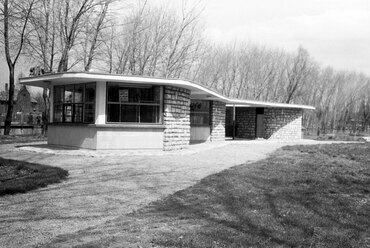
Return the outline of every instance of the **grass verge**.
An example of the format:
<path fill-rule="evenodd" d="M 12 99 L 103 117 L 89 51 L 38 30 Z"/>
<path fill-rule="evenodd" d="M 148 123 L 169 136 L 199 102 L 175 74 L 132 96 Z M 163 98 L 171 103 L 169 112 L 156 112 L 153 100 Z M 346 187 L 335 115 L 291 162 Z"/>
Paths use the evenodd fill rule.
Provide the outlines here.
<path fill-rule="evenodd" d="M 122 219 L 116 220 L 115 225 L 121 225 L 125 237 L 111 237 L 113 243 L 129 242 L 128 247 L 234 247 L 370 247 L 370 143 L 361 144 L 340 144 L 305 146 L 288 146 L 278 151 L 267 159 L 251 164 L 242 165 L 205 178 L 195 185 L 154 203 Z"/>
<path fill-rule="evenodd" d="M 21 161 L 9 160 L 0 158 L 0 196 L 9 194 L 22 193 L 42 187 L 46 187 L 48 185 L 53 183 L 57 183 L 64 179 L 68 176 L 68 172 L 65 170 L 60 168 L 37 164 L 29 163 Z"/>
<path fill-rule="evenodd" d="M 8 144 L 25 143 L 38 142 L 47 140 L 47 137 L 46 137 L 42 135 L 0 135 L 0 145 L 3 144 Z"/>

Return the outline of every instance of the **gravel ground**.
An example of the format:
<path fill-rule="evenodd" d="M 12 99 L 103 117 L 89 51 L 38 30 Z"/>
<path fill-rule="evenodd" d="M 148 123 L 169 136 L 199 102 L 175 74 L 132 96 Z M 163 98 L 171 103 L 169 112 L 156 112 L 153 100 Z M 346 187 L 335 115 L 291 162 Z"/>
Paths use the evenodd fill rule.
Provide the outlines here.
<path fill-rule="evenodd" d="M 21 160 L 60 167 L 68 170 L 70 175 L 66 181 L 24 194 L 11 195 L 0 197 L 0 247 L 27 247 L 52 246 L 56 243 L 60 246 L 68 247 L 83 244 L 94 238 L 94 231 L 107 222 L 138 209 L 169 194 L 193 185 L 205 176 L 215 173 L 233 166 L 265 158 L 268 154 L 285 145 L 302 144 L 333 143 L 303 140 L 298 142 L 238 141 L 231 141 L 213 144 L 207 144 L 193 145 L 185 151 L 168 152 L 152 151 L 107 151 L 101 152 L 85 150 L 54 148 L 47 147 L 44 142 L 20 145 L 0 145 L 0 156 L 4 158 Z M 83 238 L 78 238 L 79 231 L 84 233 Z M 78 237 L 71 240 L 71 236 Z"/>

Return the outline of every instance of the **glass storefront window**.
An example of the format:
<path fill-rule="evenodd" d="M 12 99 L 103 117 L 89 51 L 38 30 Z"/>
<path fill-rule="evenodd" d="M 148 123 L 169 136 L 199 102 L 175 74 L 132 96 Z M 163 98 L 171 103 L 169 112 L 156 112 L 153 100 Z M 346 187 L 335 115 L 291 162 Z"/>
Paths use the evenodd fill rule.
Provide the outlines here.
<path fill-rule="evenodd" d="M 94 123 L 95 117 L 95 83 L 91 83 L 87 84 L 63 85 L 54 87 L 54 122 L 77 123 Z"/>
<path fill-rule="evenodd" d="M 124 85 L 117 83 L 108 83 L 107 88 L 107 122 L 130 123 L 162 123 L 162 113 L 161 109 L 162 103 L 161 97 L 162 86 L 146 86 Z"/>

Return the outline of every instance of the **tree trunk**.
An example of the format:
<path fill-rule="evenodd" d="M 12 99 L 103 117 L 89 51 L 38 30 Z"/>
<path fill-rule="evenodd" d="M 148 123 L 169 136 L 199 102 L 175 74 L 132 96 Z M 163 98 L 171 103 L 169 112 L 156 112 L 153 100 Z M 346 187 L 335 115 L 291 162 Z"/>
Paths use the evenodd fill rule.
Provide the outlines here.
<path fill-rule="evenodd" d="M 4 125 L 4 135 L 9 135 L 11 130 L 11 125 L 13 112 L 14 100 L 14 66 L 10 65 L 9 68 L 9 92 L 8 99 L 7 112 Z"/>
<path fill-rule="evenodd" d="M 45 135 L 47 134 L 48 126 L 48 122 L 49 104 L 49 98 L 47 93 L 47 89 L 46 86 L 43 90 L 44 109 L 44 110 L 42 114 L 42 134 Z"/>

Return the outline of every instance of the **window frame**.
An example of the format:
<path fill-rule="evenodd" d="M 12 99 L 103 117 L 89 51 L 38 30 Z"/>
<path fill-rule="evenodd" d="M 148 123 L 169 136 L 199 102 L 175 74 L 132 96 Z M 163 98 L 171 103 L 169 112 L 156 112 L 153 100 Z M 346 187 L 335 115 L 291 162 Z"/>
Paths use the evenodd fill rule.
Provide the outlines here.
<path fill-rule="evenodd" d="M 95 124 L 96 106 L 96 82 L 87 82 L 89 83 L 69 84 L 55 85 L 53 91 L 54 96 L 53 97 L 53 115 L 52 117 L 53 123 L 74 124 Z M 94 91 L 94 96 L 93 101 L 86 101 L 86 89 L 88 85 L 93 85 Z M 93 120 L 88 122 L 85 114 L 85 109 L 86 105 L 91 105 L 93 108 Z M 66 101 L 65 96 L 66 86 L 69 87 L 73 86 L 72 98 L 72 102 Z M 76 102 L 75 98 L 76 92 L 76 88 L 81 88 L 82 85 L 82 95 L 81 100 Z M 56 119 L 56 109 L 58 106 L 61 107 L 61 121 Z M 71 121 L 66 121 L 66 108 L 71 107 L 71 116 L 67 118 L 71 118 Z M 56 92 L 59 87 L 62 91 L 61 100 L 56 98 Z M 81 121 L 75 121 L 78 117 L 77 112 L 81 112 Z"/>
<path fill-rule="evenodd" d="M 164 88 L 162 85 L 140 84 L 129 84 L 114 82 L 106 82 L 106 99 L 105 120 L 106 124 L 116 124 L 139 125 L 162 125 L 164 122 L 163 114 L 164 110 L 164 102 L 163 98 L 164 92 L 163 94 Z M 108 92 L 109 94 L 109 85 L 111 84 L 115 84 L 120 86 L 121 87 L 137 89 L 140 88 L 155 87 L 159 87 L 159 103 L 151 103 L 129 102 L 113 102 L 109 101 Z M 131 106 L 135 106 L 139 107 L 139 108 L 136 113 L 139 113 L 139 121 L 137 122 L 124 122 L 120 121 L 116 122 L 108 121 L 108 105 L 118 105 L 119 107 L 119 118 L 117 119 L 121 120 L 121 107 L 122 105 Z M 159 115 L 159 121 L 157 122 L 140 122 L 140 110 L 140 106 L 158 106 L 159 110 L 158 117 Z"/>
<path fill-rule="evenodd" d="M 193 127 L 210 127 L 211 125 L 211 117 L 212 101 L 208 100 L 201 100 L 193 99 L 190 104 L 190 126 Z M 192 123 L 192 115 L 194 114 L 207 114 L 208 116 L 208 122 L 209 123 L 203 124 Z M 193 102 L 208 102 L 208 110 L 200 111 L 192 111 L 191 106 Z"/>

